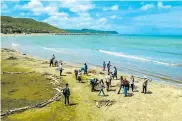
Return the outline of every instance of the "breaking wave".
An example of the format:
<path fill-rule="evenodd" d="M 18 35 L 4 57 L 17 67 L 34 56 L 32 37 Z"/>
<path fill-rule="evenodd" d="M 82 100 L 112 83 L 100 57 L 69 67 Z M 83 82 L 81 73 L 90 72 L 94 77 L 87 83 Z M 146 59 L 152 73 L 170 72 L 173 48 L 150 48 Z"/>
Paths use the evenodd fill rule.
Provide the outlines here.
<path fill-rule="evenodd" d="M 12 43 L 12 49 L 17 50 L 15 51 L 19 51 L 19 45 L 15 43 Z"/>
<path fill-rule="evenodd" d="M 108 51 L 102 50 L 100 48 L 99 52 L 107 54 L 116 56 L 120 57 L 133 59 L 143 61 L 151 62 L 164 65 L 171 66 L 182 66 L 182 64 L 176 64 L 170 63 L 159 61 L 149 59 L 136 56 L 132 55 L 128 55 L 121 53 Z"/>

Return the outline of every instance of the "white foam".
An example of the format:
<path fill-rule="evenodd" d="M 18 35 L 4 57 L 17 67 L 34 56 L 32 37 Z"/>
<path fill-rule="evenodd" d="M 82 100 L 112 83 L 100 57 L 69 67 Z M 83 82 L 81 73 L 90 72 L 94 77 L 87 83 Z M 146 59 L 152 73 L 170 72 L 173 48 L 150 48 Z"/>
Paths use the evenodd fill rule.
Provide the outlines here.
<path fill-rule="evenodd" d="M 129 58 L 137 60 L 151 62 L 164 65 L 168 65 L 169 67 L 169 65 L 173 66 L 177 66 L 180 64 L 173 64 L 159 61 L 157 61 L 149 59 L 136 56 L 132 55 L 128 55 L 121 53 L 108 51 L 102 50 L 100 48 L 99 52 L 107 54 L 121 57 L 125 58 Z"/>
<path fill-rule="evenodd" d="M 52 48 L 43 47 L 44 49 L 57 52 L 62 52 L 56 49 Z"/>
<path fill-rule="evenodd" d="M 12 43 L 12 49 L 17 50 L 15 51 L 19 51 L 19 45 L 15 43 Z"/>

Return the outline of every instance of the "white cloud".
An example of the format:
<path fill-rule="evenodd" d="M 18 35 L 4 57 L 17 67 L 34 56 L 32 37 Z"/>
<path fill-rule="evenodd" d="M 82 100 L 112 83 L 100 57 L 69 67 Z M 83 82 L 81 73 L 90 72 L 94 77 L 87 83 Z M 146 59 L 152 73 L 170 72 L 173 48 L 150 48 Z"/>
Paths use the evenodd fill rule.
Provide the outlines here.
<path fill-rule="evenodd" d="M 149 14 L 151 15 L 140 16 L 133 18 L 133 22 L 131 22 L 136 24 L 134 25 L 143 26 L 152 26 L 156 28 L 180 28 L 178 27 L 182 25 L 182 16 L 179 15 L 182 15 L 181 9 L 178 10 L 174 10 L 167 13 Z"/>
<path fill-rule="evenodd" d="M 83 1 L 69 0 L 62 0 L 60 3 L 60 7 L 65 8 L 67 8 L 71 11 L 77 13 L 82 12 L 86 12 L 90 10 L 95 8 L 95 5 L 93 4 L 89 1 Z"/>
<path fill-rule="evenodd" d="M 107 19 L 105 18 L 100 18 L 98 22 L 101 24 L 105 24 L 107 21 Z"/>
<path fill-rule="evenodd" d="M 119 9 L 119 6 L 117 5 L 115 5 L 111 7 L 111 8 L 109 9 L 114 11 Z"/>
<path fill-rule="evenodd" d="M 119 9 L 119 6 L 117 5 L 112 5 L 114 6 L 109 7 L 111 8 L 107 7 L 102 8 L 103 11 L 107 11 L 110 10 L 115 11 Z"/>
<path fill-rule="evenodd" d="M 118 16 L 115 15 L 110 16 L 111 19 L 114 19 Z"/>
<path fill-rule="evenodd" d="M 59 9 L 56 4 L 50 4 L 46 6 L 44 6 L 40 0 L 30 0 L 32 1 L 28 2 L 29 3 L 22 6 L 19 5 L 15 5 L 14 10 L 21 9 L 27 9 L 33 12 L 33 14 L 37 16 L 43 14 L 47 14 L 51 16 L 56 16 L 63 17 L 68 16 L 68 14 L 64 12 L 59 12 Z"/>
<path fill-rule="evenodd" d="M 171 6 L 170 5 L 166 5 L 165 7 L 165 4 L 164 6 L 162 2 L 158 2 L 158 5 L 157 3 L 158 8 L 165 8 L 163 9 L 171 8 Z"/>
<path fill-rule="evenodd" d="M 101 10 L 106 11 L 109 9 L 105 7 Z"/>
<path fill-rule="evenodd" d="M 145 4 L 147 5 L 143 5 L 140 9 L 144 11 L 149 10 L 147 9 L 151 9 L 155 7 L 154 4 Z"/>

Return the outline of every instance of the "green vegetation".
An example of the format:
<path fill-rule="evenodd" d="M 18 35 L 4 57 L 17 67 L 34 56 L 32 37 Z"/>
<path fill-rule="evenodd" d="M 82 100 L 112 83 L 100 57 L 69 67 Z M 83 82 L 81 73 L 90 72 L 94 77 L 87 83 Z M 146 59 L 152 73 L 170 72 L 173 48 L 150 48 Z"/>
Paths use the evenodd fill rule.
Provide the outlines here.
<path fill-rule="evenodd" d="M 73 106 L 64 106 L 64 97 L 62 97 L 60 101 L 53 102 L 46 106 L 42 108 L 38 108 L 30 109 L 20 113 L 14 114 L 8 116 L 3 118 L 2 121 L 79 121 L 100 120 L 101 113 L 95 105 L 95 101 L 101 98 L 97 96 L 98 92 L 94 93 L 90 91 L 90 87 L 88 84 L 89 80 L 88 79 L 93 77 L 93 75 L 89 76 L 84 75 L 83 78 L 85 83 L 78 83 L 75 79 L 74 74 L 67 74 L 61 78 L 63 78 L 61 85 L 68 82 L 71 91 L 70 102 Z M 50 89 L 54 88 L 50 84 L 50 80 L 47 80 L 38 73 L 33 73 L 29 75 L 20 74 L 12 75 L 2 75 L 1 83 L 2 87 L 2 107 L 4 110 L 8 108 L 20 107 L 29 104 L 33 104 L 46 99 L 50 98 L 54 91 Z M 3 49 L 2 54 L 2 72 L 28 72 L 33 71 L 50 73 L 58 76 L 60 72 L 57 72 L 55 68 L 49 68 L 49 64 L 39 64 L 43 62 L 40 61 L 23 56 L 15 52 Z M 71 72 L 73 67 L 66 68 L 64 64 L 65 69 L 62 73 Z"/>
<path fill-rule="evenodd" d="M 71 33 L 87 33 L 100 34 L 118 34 L 118 32 L 114 31 L 104 31 L 89 29 L 76 30 L 74 29 L 64 29 L 67 31 Z"/>
<path fill-rule="evenodd" d="M 34 73 L 28 74 L 23 73 L 21 74 L 5 74 L 1 75 L 1 93 L 2 93 L 1 97 L 2 111 L 3 111 L 14 108 L 18 108 L 23 107 L 29 105 L 36 104 L 49 99 L 53 97 L 54 93 L 53 94 L 54 90 L 53 91 L 52 86 L 46 78 L 42 76 L 38 73 Z M 8 61 L 10 60 L 2 60 L 2 72 L 30 72 L 30 70 L 19 67 L 18 66 L 17 64 L 12 61 L 14 60 Z"/>
<path fill-rule="evenodd" d="M 16 18 L 5 16 L 1 16 L 1 33 L 7 34 L 16 33 L 28 33 L 26 34 L 31 33 L 65 33 L 66 31 L 60 29 L 48 24 L 43 22 L 39 22 L 34 20 L 30 18 Z"/>

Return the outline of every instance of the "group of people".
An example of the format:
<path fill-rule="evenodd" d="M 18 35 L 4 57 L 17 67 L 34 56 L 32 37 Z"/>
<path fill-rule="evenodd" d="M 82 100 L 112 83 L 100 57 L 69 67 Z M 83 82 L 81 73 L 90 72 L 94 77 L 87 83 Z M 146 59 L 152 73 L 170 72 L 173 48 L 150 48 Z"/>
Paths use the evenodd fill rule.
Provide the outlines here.
<path fill-rule="evenodd" d="M 124 92 L 124 96 L 127 96 L 128 94 L 128 93 L 130 86 L 133 93 L 134 91 L 135 84 L 134 86 L 134 84 L 135 80 L 133 74 L 130 78 L 130 81 L 128 81 L 125 77 L 124 79 L 121 75 L 120 80 L 120 84 L 118 92 L 119 95 L 120 92 L 122 88 Z M 106 82 L 105 80 L 106 84 L 106 90 L 109 91 L 110 89 L 112 79 L 115 79 L 115 76 L 117 80 L 117 69 L 115 66 L 112 72 L 112 76 L 109 74 L 111 74 L 110 72 L 111 62 L 109 61 L 107 65 L 107 69 L 108 72 L 105 78 Z M 146 94 L 147 92 L 147 87 L 149 79 L 145 76 L 144 75 L 143 89 L 142 93 Z M 98 95 L 100 95 L 100 94 L 102 91 L 103 95 L 105 95 L 104 90 L 105 87 L 103 79 L 102 78 L 99 82 L 100 87 L 100 91 Z M 97 82 L 99 81 L 95 81 L 95 83 L 89 83 L 91 84 L 92 91 L 94 90 L 95 86 L 97 86 L 96 82 Z M 106 69 L 106 64 L 104 60 L 103 65 L 103 71 L 105 71 Z M 90 81 L 93 80 L 92 78 Z"/>
<path fill-rule="evenodd" d="M 115 77 L 117 80 L 117 69 L 114 65 L 113 69 L 114 68 L 112 72 L 112 76 L 114 80 Z M 112 66 L 110 60 L 107 64 L 107 69 L 109 75 L 111 72 L 110 73 L 111 67 Z M 104 60 L 103 65 L 103 71 L 105 71 L 106 69 L 106 64 Z"/>
<path fill-rule="evenodd" d="M 52 57 L 50 60 L 50 68 L 51 66 L 54 67 L 52 66 L 58 67 L 58 62 L 55 58 L 54 53 Z"/>
<path fill-rule="evenodd" d="M 125 98 L 128 94 L 128 92 L 131 86 L 131 88 L 132 92 L 136 91 L 134 90 L 135 84 L 134 86 L 135 81 L 133 80 L 135 80 L 133 74 L 130 78 L 130 81 L 128 81 L 125 77 L 124 80 L 122 76 L 121 75 L 120 80 L 119 89 L 117 94 L 120 94 L 120 92 L 123 88 L 124 94 Z M 142 87 L 143 85 L 143 89 L 142 93 L 146 94 L 147 92 L 147 87 L 149 79 L 145 76 L 143 77 L 144 81 Z M 111 82 L 112 79 L 110 75 L 108 74 L 105 79 L 106 79 L 106 90 L 108 91 L 110 90 Z M 98 95 L 100 95 L 101 91 L 105 97 L 104 89 L 105 87 L 103 79 L 101 79 L 99 83 L 100 87 L 100 90 Z M 96 89 L 93 89 L 97 86 L 98 78 L 96 82 L 95 80 L 95 83 L 91 83 L 91 87 L 92 91 Z"/>
<path fill-rule="evenodd" d="M 112 73 L 110 72 L 111 68 L 111 62 L 109 61 L 106 66 L 105 60 L 103 63 L 103 71 L 105 71 L 107 65 L 107 72 L 108 72 L 105 78 L 106 86 L 106 90 L 109 91 L 111 86 L 112 79 L 117 79 L 117 68 L 115 67 L 113 67 L 113 69 Z M 134 86 L 135 80 L 133 74 L 130 78 L 130 81 L 129 81 L 121 76 L 120 78 L 120 82 L 119 89 L 117 93 L 118 94 L 120 94 L 120 92 L 123 88 L 124 94 L 125 97 L 126 95 L 127 97 L 128 93 L 130 86 L 133 93 L 134 91 L 135 84 Z M 99 96 L 101 93 L 105 96 L 104 88 L 105 88 L 104 80 L 102 78 L 99 82 L 99 79 L 95 78 L 91 78 L 90 80 L 91 90 L 93 92 L 97 90 L 95 88 L 99 85 L 100 90 L 98 94 Z M 83 67 L 79 70 L 76 70 L 74 71 L 76 80 L 79 80 L 77 81 L 82 82 L 82 72 L 83 70 L 84 74 L 88 75 L 88 67 L 86 63 L 85 63 Z M 65 100 L 65 105 L 69 104 L 69 101 L 70 91 L 68 87 L 68 83 L 66 83 L 64 90 L 63 88 L 63 93 Z M 145 76 L 144 77 L 143 89 L 142 93 L 146 94 L 147 92 L 147 87 L 149 79 Z M 60 76 L 62 76 L 63 67 L 61 62 L 59 66 Z M 54 54 L 50 61 L 50 66 L 54 64 L 53 63 L 55 58 Z"/>

